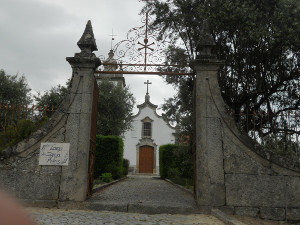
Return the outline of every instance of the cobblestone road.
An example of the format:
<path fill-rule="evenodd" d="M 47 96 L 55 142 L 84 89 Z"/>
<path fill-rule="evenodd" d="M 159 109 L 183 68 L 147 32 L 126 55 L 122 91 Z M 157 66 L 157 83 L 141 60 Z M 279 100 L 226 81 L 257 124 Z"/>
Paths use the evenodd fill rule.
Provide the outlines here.
<path fill-rule="evenodd" d="M 174 224 L 224 225 L 224 223 L 215 217 L 210 215 L 196 214 L 191 213 L 198 211 L 194 200 L 193 195 L 157 177 L 143 176 L 129 176 L 129 178 L 105 188 L 94 194 L 89 200 L 84 202 L 84 210 L 71 210 L 67 207 L 68 210 L 64 209 L 49 209 L 27 208 L 39 225 L 72 225 L 125 224 L 137 225 L 140 224 L 155 224 L 159 225 Z M 184 215 L 179 213 L 187 213 L 190 215 Z"/>
<path fill-rule="evenodd" d="M 199 211 L 196 205 L 193 195 L 157 177 L 143 176 L 128 176 L 130 177 L 118 183 L 104 189 L 94 194 L 88 202 L 97 203 L 100 205 L 110 207 L 114 210 L 114 205 L 118 212 L 119 211 L 139 212 L 146 213 L 195 213 Z"/>
<path fill-rule="evenodd" d="M 151 215 L 132 213 L 113 212 L 103 211 L 72 210 L 52 209 L 46 209 L 28 208 L 28 210 L 35 220 L 37 221 L 38 225 L 106 225 L 121 224 L 140 225 L 144 224 L 153 225 L 165 225 L 176 224 L 180 225 L 185 224 L 212 225 L 226 225 L 216 218 L 212 216 L 199 214 L 195 215 L 175 215 L 165 214 Z"/>

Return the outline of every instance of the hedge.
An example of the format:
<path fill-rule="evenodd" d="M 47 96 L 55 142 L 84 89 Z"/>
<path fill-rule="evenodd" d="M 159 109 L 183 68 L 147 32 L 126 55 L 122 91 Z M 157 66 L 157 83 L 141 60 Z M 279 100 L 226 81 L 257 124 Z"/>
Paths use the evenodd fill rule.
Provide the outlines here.
<path fill-rule="evenodd" d="M 168 145 L 164 145 L 160 146 L 159 151 L 160 177 L 164 178 L 172 179 L 180 177 L 179 178 L 193 179 L 193 160 L 192 156 L 189 152 L 189 150 L 188 146 L 184 145 L 166 144 Z"/>
<path fill-rule="evenodd" d="M 163 178 L 167 178 L 168 176 L 169 169 L 175 167 L 174 152 L 174 151 L 177 147 L 177 145 L 173 144 L 168 144 L 166 145 L 161 145 L 159 148 L 159 164 L 160 176 Z"/>
<path fill-rule="evenodd" d="M 124 148 L 123 141 L 120 137 L 114 136 L 103 136 L 97 135 L 96 138 L 96 151 L 95 162 L 94 177 L 96 178 L 100 177 L 102 173 L 111 173 L 113 178 L 116 179 L 122 177 L 123 173 L 123 154 Z"/>
<path fill-rule="evenodd" d="M 128 175 L 129 166 L 130 164 L 129 160 L 124 158 L 123 161 L 123 175 L 126 175 L 124 176 Z"/>

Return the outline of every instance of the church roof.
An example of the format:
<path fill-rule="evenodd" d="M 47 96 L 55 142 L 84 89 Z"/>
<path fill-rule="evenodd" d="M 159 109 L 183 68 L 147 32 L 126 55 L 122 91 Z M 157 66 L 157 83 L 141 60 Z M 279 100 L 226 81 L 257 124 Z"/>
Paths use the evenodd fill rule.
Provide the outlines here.
<path fill-rule="evenodd" d="M 148 106 L 154 110 L 156 111 L 156 110 L 158 106 L 150 102 L 150 97 L 149 93 L 146 93 L 145 98 L 145 102 L 139 105 L 137 105 L 137 108 L 142 109 L 146 107 L 147 106 Z"/>
<path fill-rule="evenodd" d="M 171 129 L 176 129 L 170 125 L 169 121 L 165 118 L 164 114 L 163 113 L 161 117 L 159 114 L 157 114 L 156 110 L 158 106 L 158 105 L 153 104 L 150 100 L 150 96 L 148 92 L 147 92 L 145 96 L 145 102 L 139 105 L 137 105 L 137 107 L 139 110 L 139 111 L 136 115 L 132 116 L 135 118 L 138 117 L 141 113 L 142 109 L 146 108 L 147 107 L 151 108 L 154 112 L 154 114 L 155 114 L 157 118 L 161 118 Z"/>

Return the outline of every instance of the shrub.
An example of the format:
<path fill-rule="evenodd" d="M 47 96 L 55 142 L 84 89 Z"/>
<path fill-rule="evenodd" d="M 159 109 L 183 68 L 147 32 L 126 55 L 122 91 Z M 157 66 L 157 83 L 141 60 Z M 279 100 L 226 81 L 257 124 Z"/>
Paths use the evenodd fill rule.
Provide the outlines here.
<path fill-rule="evenodd" d="M 174 157 L 174 151 L 177 147 L 177 145 L 172 144 L 168 144 L 166 145 L 161 145 L 159 149 L 159 164 L 160 176 L 163 178 L 167 178 L 168 176 L 168 172 L 170 168 L 174 167 L 175 162 Z"/>
<path fill-rule="evenodd" d="M 18 142 L 26 138 L 37 129 L 33 121 L 27 120 L 21 120 L 18 122 L 16 136 L 16 141 Z"/>
<path fill-rule="evenodd" d="M 94 181 L 93 185 L 99 185 L 103 183 L 102 179 L 98 178 L 99 179 L 94 179 Z"/>
<path fill-rule="evenodd" d="M 167 177 L 171 179 L 177 178 L 180 177 L 179 169 L 177 168 L 169 168 Z"/>
<path fill-rule="evenodd" d="M 123 168 L 118 165 L 115 162 L 111 162 L 111 164 L 109 164 L 106 166 L 106 170 L 104 171 L 110 172 L 112 175 L 114 179 L 118 179 L 118 178 L 122 177 Z"/>
<path fill-rule="evenodd" d="M 123 142 L 121 138 L 120 137 L 112 136 L 103 136 L 97 135 L 96 140 L 96 151 L 95 162 L 94 177 L 98 177 L 103 173 L 111 173 L 113 178 L 113 179 L 117 179 L 123 176 Z"/>
<path fill-rule="evenodd" d="M 184 178 L 193 179 L 194 171 L 194 162 L 193 155 L 189 152 L 190 150 L 189 146 L 185 145 L 178 145 L 177 148 L 175 148 L 173 153 L 176 167 L 177 168 L 179 169 L 180 176 Z"/>
<path fill-rule="evenodd" d="M 102 173 L 101 177 L 102 181 L 108 183 L 112 181 L 113 181 L 112 174 L 110 173 Z"/>
<path fill-rule="evenodd" d="M 160 177 L 165 178 L 171 179 L 175 183 L 188 187 L 193 186 L 193 160 L 192 155 L 189 151 L 189 147 L 185 145 L 179 145 L 169 144 L 160 146 L 159 150 L 160 172 Z"/>
<path fill-rule="evenodd" d="M 128 159 L 123 159 L 123 175 L 126 175 L 124 176 L 128 175 L 128 172 L 130 163 Z"/>
<path fill-rule="evenodd" d="M 30 136 L 37 128 L 32 120 L 20 120 L 17 125 L 18 126 L 9 125 L 6 130 L 6 132 L 1 132 L 0 135 L 0 142 L 2 147 L 1 151 L 4 148 L 14 145 Z"/>

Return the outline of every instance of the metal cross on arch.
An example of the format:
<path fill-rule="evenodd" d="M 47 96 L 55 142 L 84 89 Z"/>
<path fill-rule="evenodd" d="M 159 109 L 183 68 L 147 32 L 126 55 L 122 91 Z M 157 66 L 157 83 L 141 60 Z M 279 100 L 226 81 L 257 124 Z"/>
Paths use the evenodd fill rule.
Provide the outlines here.
<path fill-rule="evenodd" d="M 194 74 L 188 65 L 183 65 L 179 63 L 175 64 L 169 64 L 165 63 L 165 51 L 172 43 L 165 38 L 158 40 L 160 30 L 149 28 L 149 24 L 151 17 L 148 12 L 141 20 L 144 25 L 130 29 L 127 34 L 127 38 L 117 43 L 112 49 L 110 58 L 105 60 L 104 56 L 100 57 L 103 65 L 94 73 L 99 74 L 137 74 L 172 75 L 194 75 Z"/>
<path fill-rule="evenodd" d="M 149 22 L 148 11 L 146 14 L 146 25 L 145 23 L 146 28 L 145 33 L 144 44 L 143 44 L 139 42 L 137 43 L 139 44 L 143 46 L 144 47 L 138 48 L 139 51 L 143 49 L 145 49 L 145 54 L 144 58 L 145 56 L 144 65 L 145 63 L 144 69 L 146 72 L 147 64 L 147 49 L 151 49 L 149 50 L 154 51 L 154 49 L 149 47 L 150 46 L 156 44 L 153 42 L 150 44 L 148 44 L 148 20 Z M 147 86 L 147 91 L 148 89 L 148 84 Z"/>
<path fill-rule="evenodd" d="M 143 83 L 147 85 L 147 90 L 146 94 L 150 94 L 148 92 L 148 85 L 153 83 L 149 82 L 149 80 L 146 80 L 148 81 Z"/>

